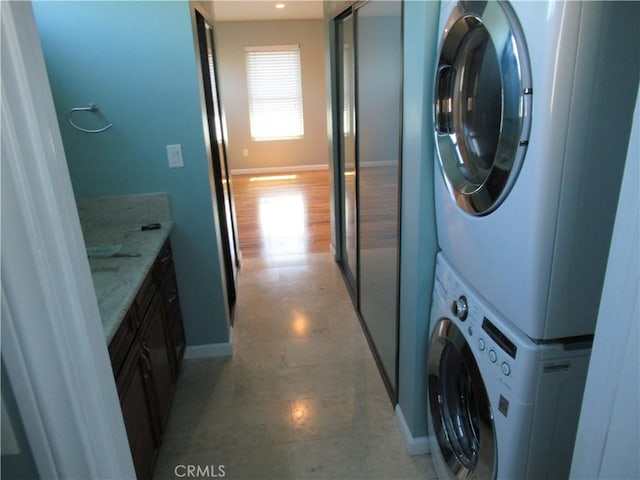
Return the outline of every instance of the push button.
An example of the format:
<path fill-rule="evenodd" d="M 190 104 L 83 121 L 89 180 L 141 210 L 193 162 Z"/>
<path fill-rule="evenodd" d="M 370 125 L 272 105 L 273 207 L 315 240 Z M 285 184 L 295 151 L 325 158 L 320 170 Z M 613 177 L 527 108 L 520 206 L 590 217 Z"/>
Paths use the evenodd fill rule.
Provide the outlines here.
<path fill-rule="evenodd" d="M 506 376 L 509 376 L 510 374 L 510 367 L 508 363 L 507 362 L 503 362 L 501 366 L 503 374 Z"/>
<path fill-rule="evenodd" d="M 480 351 L 484 351 L 486 347 L 485 341 L 481 338 L 479 338 L 477 343 L 480 350 Z"/>
<path fill-rule="evenodd" d="M 490 350 L 489 353 L 489 358 L 492 363 L 496 363 L 497 359 L 497 355 L 495 351 L 494 350 Z"/>

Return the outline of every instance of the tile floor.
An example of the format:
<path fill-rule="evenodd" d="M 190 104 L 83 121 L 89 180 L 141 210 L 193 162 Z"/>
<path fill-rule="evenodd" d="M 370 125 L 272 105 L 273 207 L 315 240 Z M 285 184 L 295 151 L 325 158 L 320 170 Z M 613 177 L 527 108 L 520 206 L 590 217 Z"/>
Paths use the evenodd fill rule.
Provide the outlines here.
<path fill-rule="evenodd" d="M 429 455 L 411 457 L 407 455 L 391 404 L 337 267 L 329 254 L 245 259 L 240 273 L 233 342 L 234 357 L 185 360 L 155 473 L 154 479 L 176 478 L 175 472 L 184 476 L 188 465 L 199 466 L 222 477 L 233 479 L 436 479 Z"/>

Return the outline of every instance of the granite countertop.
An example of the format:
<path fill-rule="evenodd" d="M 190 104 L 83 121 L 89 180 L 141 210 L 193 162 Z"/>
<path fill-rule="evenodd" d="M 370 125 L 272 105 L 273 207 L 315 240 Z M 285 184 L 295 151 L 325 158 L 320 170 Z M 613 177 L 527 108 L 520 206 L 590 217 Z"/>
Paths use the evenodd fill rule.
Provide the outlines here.
<path fill-rule="evenodd" d="M 120 256 L 103 258 L 89 257 L 89 262 L 106 340 L 108 344 L 133 303 L 139 288 L 151 269 L 173 226 L 168 210 L 168 200 L 165 193 L 156 195 L 105 197 L 93 199 L 78 199 L 78 205 L 85 243 L 88 248 L 121 246 L 118 254 L 134 254 L 139 256 Z M 161 229 L 142 231 L 141 226 L 149 223 L 161 223 Z"/>
<path fill-rule="evenodd" d="M 105 338 L 109 342 L 131 306 L 139 288 L 154 264 L 155 260 L 168 236 L 172 227 L 172 221 L 161 222 L 161 228 L 157 230 L 141 231 L 139 225 L 132 225 L 128 228 L 111 227 L 100 230 L 93 230 L 90 235 L 85 234 L 86 247 L 122 245 L 121 254 L 139 253 L 141 256 L 129 257 L 89 258 L 90 266 L 102 321 Z M 136 228 L 138 231 L 128 232 L 124 230 Z"/>

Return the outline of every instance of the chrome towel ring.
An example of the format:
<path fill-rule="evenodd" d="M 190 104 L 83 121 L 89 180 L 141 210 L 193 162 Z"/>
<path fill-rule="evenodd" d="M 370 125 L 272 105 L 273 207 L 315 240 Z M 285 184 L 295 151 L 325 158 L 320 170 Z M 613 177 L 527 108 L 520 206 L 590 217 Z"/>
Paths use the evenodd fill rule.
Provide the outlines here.
<path fill-rule="evenodd" d="M 94 113 L 99 111 L 99 107 L 91 102 L 88 107 L 78 107 L 70 109 L 68 116 L 68 121 L 72 127 L 80 131 L 87 133 L 99 133 L 103 132 L 112 127 L 112 123 L 110 123 L 104 127 L 99 129 L 86 129 L 79 126 L 73 121 L 72 116 L 74 112 L 90 112 Z"/>

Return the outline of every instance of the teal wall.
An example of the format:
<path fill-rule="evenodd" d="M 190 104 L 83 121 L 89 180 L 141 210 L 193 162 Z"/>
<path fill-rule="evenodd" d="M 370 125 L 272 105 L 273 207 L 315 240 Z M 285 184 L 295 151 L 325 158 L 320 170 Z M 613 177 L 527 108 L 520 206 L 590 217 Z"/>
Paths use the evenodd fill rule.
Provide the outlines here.
<path fill-rule="evenodd" d="M 425 364 L 428 336 L 428 327 L 437 243 L 433 190 L 434 160 L 434 148 L 431 110 L 439 8 L 439 2 L 420 2 L 406 1 L 404 5 L 404 74 L 402 198 L 401 241 L 400 335 L 399 344 L 399 405 L 414 438 L 426 435 L 426 373 Z"/>
<path fill-rule="evenodd" d="M 34 1 L 33 7 L 41 39 L 75 195 L 81 197 L 158 192 L 168 192 L 175 226 L 171 236 L 188 345 L 228 342 L 229 335 L 229 313 L 224 300 L 226 294 L 222 276 L 218 222 L 210 185 L 211 171 L 204 133 L 198 68 L 196 58 L 190 6 L 189 1 L 65 2 Z M 73 107 L 85 106 L 95 102 L 114 128 L 100 134 L 85 134 L 74 129 L 67 123 L 67 111 Z M 185 168 L 168 169 L 166 150 L 167 144 L 182 144 Z M 75 121 L 94 129 L 92 114 L 76 114 Z"/>

